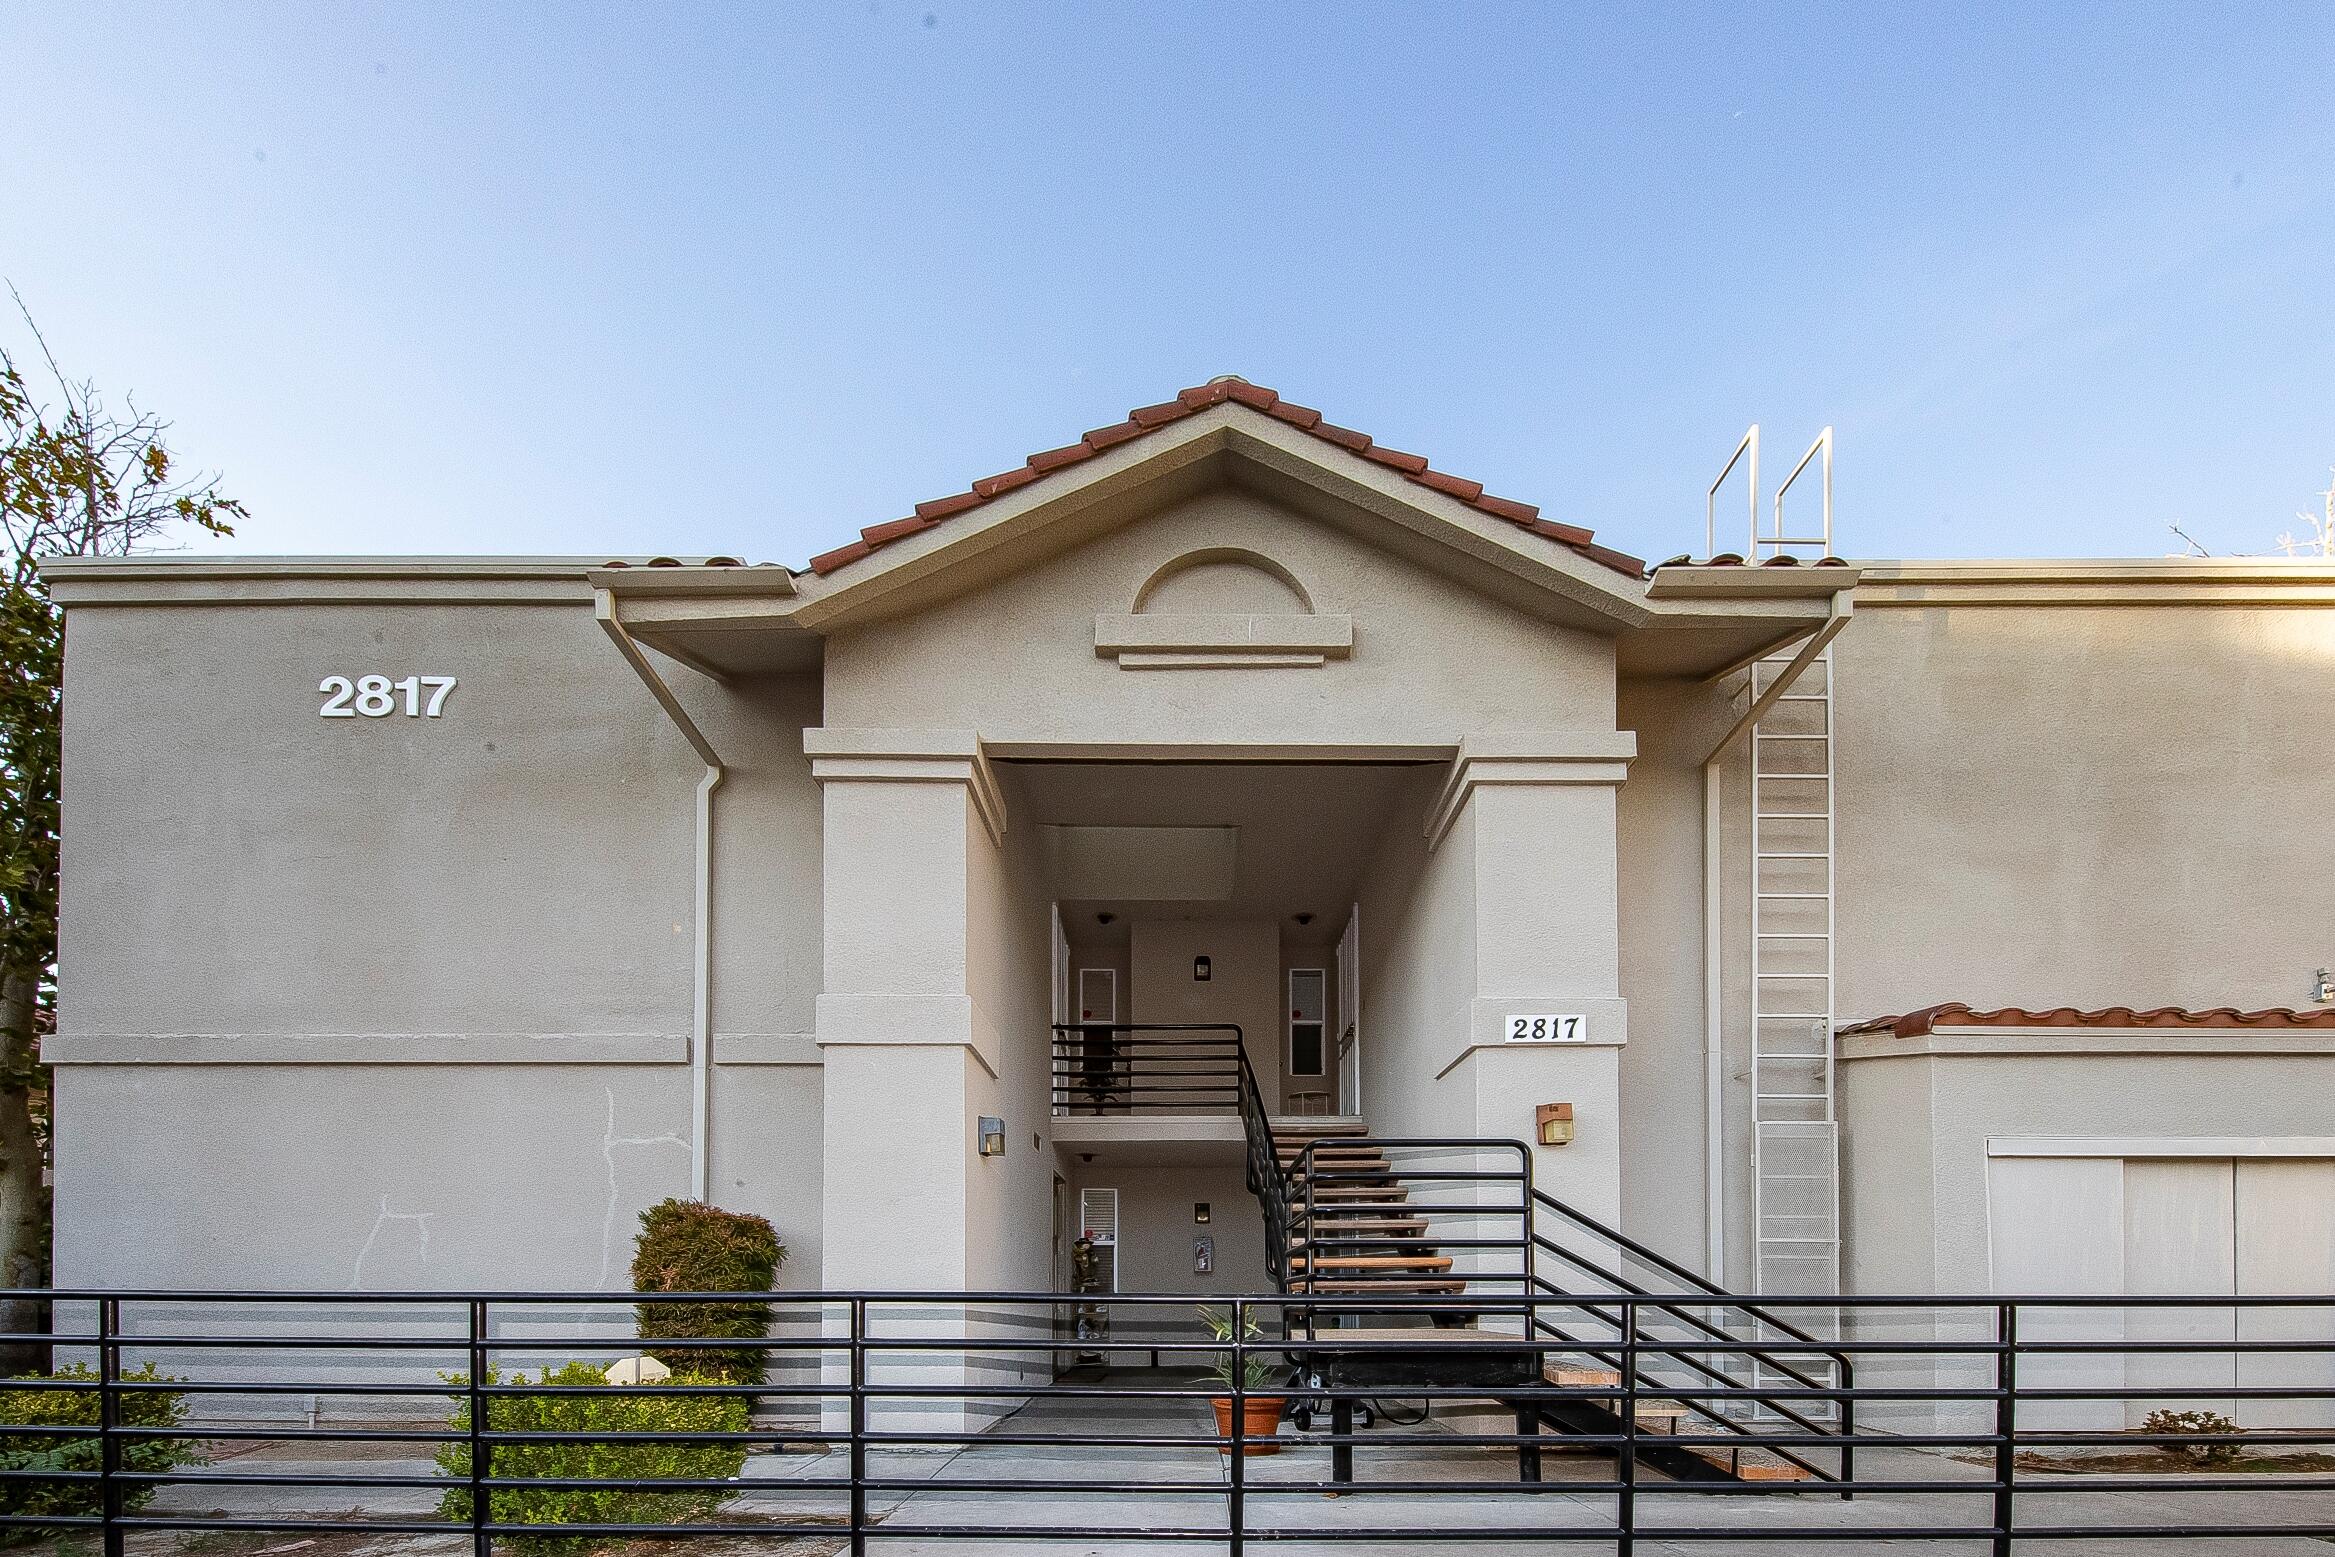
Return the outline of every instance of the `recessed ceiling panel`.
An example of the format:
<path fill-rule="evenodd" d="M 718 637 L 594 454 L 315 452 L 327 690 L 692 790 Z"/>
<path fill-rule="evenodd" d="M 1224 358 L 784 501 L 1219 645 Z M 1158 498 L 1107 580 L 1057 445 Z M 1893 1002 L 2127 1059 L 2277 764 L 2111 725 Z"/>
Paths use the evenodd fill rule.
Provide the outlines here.
<path fill-rule="evenodd" d="M 1088 900 L 1211 902 L 1232 897 L 1236 878 L 1238 828 L 1227 826 L 1052 825 L 1044 828 L 1055 894 L 1059 899 Z"/>

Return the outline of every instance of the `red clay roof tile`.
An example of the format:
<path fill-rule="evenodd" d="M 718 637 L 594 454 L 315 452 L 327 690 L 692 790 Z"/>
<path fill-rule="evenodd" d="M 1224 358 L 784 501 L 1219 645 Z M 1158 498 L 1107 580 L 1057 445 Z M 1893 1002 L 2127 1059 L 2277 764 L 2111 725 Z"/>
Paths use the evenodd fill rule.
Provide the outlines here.
<path fill-rule="evenodd" d="M 1041 473 L 1025 465 L 974 482 L 971 490 L 984 499 L 991 498 L 1038 479 Z"/>
<path fill-rule="evenodd" d="M 1107 427 L 1092 430 L 1085 434 L 1081 441 L 1092 449 L 1100 451 L 1132 438 L 1142 436 L 1147 429 L 1131 421 L 1124 421 Z"/>
<path fill-rule="evenodd" d="M 1422 456 L 1392 449 L 1373 443 L 1360 451 L 1364 457 L 1399 470 L 1408 475 L 1423 477 L 1429 471 L 1429 462 Z"/>
<path fill-rule="evenodd" d="M 824 575 L 868 555 L 875 549 L 862 538 L 809 559 L 808 568 L 813 574 Z"/>
<path fill-rule="evenodd" d="M 1064 466 L 1090 458 L 1097 451 L 1082 442 L 1043 451 L 1029 456 L 1026 462 L 1031 469 L 1042 475 Z"/>
<path fill-rule="evenodd" d="M 1928 1035 L 1940 1027 L 2045 1027 L 2262 1029 L 2297 1028 L 2335 1029 L 2335 1008 L 2308 1010 L 2277 1008 L 2247 1011 L 2232 1007 L 2197 1009 L 2166 1007 L 2140 1010 L 2124 1006 L 2087 1010 L 2067 1006 L 2038 1010 L 2008 1007 L 1981 1011 L 1960 1003 L 1944 1003 L 1895 1017 L 1878 1017 L 1840 1028 L 1840 1035 L 1889 1033 L 1900 1038 Z"/>
<path fill-rule="evenodd" d="M 927 522 L 936 522 L 978 506 L 986 500 L 976 493 L 968 491 L 950 497 L 918 503 L 914 511 L 916 517 Z"/>
<path fill-rule="evenodd" d="M 861 540 L 871 548 L 879 547 L 891 541 L 917 532 L 926 527 L 926 519 L 920 511 L 917 515 L 865 528 L 861 534 Z"/>
<path fill-rule="evenodd" d="M 1423 469 L 1417 473 L 1421 484 L 1458 498 L 1473 505 L 1484 494 L 1481 483 L 1430 469 Z"/>
<path fill-rule="evenodd" d="M 1079 443 L 1031 455 L 1021 467 L 975 481 L 967 491 L 918 504 L 913 517 L 868 527 L 858 540 L 810 559 L 810 571 L 824 576 L 869 555 L 883 546 L 967 511 L 1044 476 L 1208 408 L 1230 402 L 1254 409 L 1401 473 L 1413 481 L 1570 548 L 1582 556 L 1635 579 L 1647 572 L 1641 560 L 1594 543 L 1589 529 L 1542 519 L 1536 506 L 1486 494 L 1480 483 L 1433 469 L 1425 457 L 1376 446 L 1370 436 L 1326 422 L 1319 411 L 1281 401 L 1276 392 L 1229 376 L 1181 391 L 1174 400 L 1133 410 L 1123 422 L 1087 432 Z"/>

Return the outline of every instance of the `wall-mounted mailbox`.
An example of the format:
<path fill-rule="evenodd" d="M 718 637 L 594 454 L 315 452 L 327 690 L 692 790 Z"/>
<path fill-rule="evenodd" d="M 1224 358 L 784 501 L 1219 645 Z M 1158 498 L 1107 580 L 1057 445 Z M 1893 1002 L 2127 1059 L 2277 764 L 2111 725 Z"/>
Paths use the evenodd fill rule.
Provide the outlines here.
<path fill-rule="evenodd" d="M 1569 1144 L 1574 1138 L 1574 1105 L 1568 1101 L 1536 1105 L 1536 1141 L 1545 1146 L 1558 1146 Z"/>

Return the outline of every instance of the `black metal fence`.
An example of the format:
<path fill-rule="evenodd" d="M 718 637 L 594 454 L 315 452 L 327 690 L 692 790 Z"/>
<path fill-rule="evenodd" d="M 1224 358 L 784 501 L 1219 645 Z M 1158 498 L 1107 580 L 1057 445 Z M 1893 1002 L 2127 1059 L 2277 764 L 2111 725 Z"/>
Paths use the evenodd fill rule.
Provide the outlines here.
<path fill-rule="evenodd" d="M 1194 1339 L 1192 1296 L 1081 1297 L 1115 1310 L 1108 1342 L 1063 1334 L 1063 1294 L 776 1292 L 762 1379 L 702 1383 L 688 1369 L 691 1352 L 737 1349 L 738 1339 L 654 1342 L 680 1369 L 671 1379 L 623 1386 L 539 1370 L 630 1357 L 632 1303 L 717 1301 L 725 1295 L 87 1292 L 13 1295 L 51 1306 L 47 1328 L 7 1338 L 53 1347 L 58 1376 L 8 1384 L 0 1414 L 0 1524 L 19 1534 L 94 1532 L 108 1557 L 228 1532 L 467 1538 L 478 1554 L 548 1539 L 749 1538 L 776 1551 L 914 1552 L 976 1540 L 1042 1549 L 1074 1540 L 1330 1551 L 1363 1542 L 1631 1551 L 1634 1542 L 1766 1542 L 1778 1551 L 1880 1541 L 1970 1543 L 2335 1538 L 2335 1297 L 1831 1298 L 1785 1310 L 1814 1343 L 1706 1334 L 1675 1321 L 1711 1299 L 1693 1290 L 1658 1295 L 1264 1296 L 1219 1300 L 1231 1342 Z M 1828 1416 L 1821 1431 L 1763 1407 L 1721 1429 L 1691 1408 L 1744 1412 L 1736 1370 L 1798 1354 L 1809 1378 L 1842 1356 L 1855 1359 L 1854 1384 L 1763 1379 L 1759 1397 Z M 1554 1337 L 1596 1322 L 1600 1366 Z M 1794 1479 L 1789 1457 L 1824 1459 L 1834 1479 Z"/>

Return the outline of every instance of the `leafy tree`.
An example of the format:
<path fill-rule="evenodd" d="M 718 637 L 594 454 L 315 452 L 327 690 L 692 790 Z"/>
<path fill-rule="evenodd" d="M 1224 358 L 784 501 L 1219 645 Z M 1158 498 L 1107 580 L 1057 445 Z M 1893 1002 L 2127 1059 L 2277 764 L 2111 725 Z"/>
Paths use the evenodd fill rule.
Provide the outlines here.
<path fill-rule="evenodd" d="M 165 440 L 170 425 L 126 398 L 117 410 L 90 381 L 70 379 L 59 367 L 19 296 L 10 290 L 52 392 L 37 391 L 6 346 L 0 346 L 0 627 L 0 1286 L 44 1286 L 49 1276 L 48 1198 L 42 1175 L 47 1081 L 37 1037 L 53 1013 L 58 875 L 58 819 L 63 622 L 38 577 L 38 560 L 49 555 L 125 555 L 153 545 L 181 527 L 227 536 L 243 505 L 219 494 L 217 477 L 184 472 Z M 0 1307 L 0 1320 L 10 1330 L 38 1329 L 37 1316 Z M 38 1365 L 19 1348 L 0 1348 L 0 1362 Z"/>

